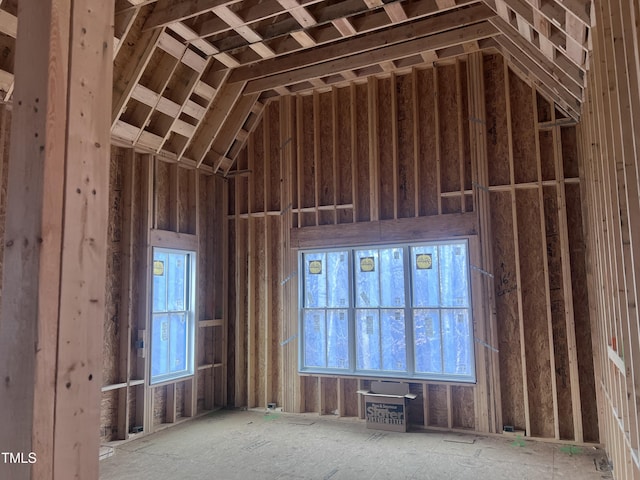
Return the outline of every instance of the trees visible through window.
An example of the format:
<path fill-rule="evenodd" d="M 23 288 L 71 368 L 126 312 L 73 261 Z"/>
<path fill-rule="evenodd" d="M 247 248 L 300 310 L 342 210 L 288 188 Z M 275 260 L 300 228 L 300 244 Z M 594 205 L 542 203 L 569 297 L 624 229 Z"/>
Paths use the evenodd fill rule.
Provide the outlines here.
<path fill-rule="evenodd" d="M 321 372 L 464 381 L 475 381 L 468 248 L 466 240 L 405 245 L 301 252 L 300 257 L 301 278 L 300 351 L 300 371 Z"/>
<path fill-rule="evenodd" d="M 152 316 L 151 327 L 151 384 L 192 375 L 194 367 L 194 307 L 195 253 L 187 251 L 153 248 Z"/>

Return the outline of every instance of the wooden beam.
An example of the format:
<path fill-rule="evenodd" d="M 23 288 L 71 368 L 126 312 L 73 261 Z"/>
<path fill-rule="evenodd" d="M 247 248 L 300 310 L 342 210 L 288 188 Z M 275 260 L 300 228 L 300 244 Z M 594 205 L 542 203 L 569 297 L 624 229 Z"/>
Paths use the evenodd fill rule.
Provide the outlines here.
<path fill-rule="evenodd" d="M 134 49 L 129 60 L 121 72 L 117 72 L 113 80 L 113 97 L 112 114 L 111 119 L 113 128 L 123 111 L 134 89 L 138 83 L 151 58 L 161 36 L 163 29 L 158 29 L 151 32 L 144 33 L 132 48 Z M 118 53 L 121 55 L 124 49 L 120 48 Z"/>
<path fill-rule="evenodd" d="M 494 36 L 498 34 L 498 30 L 487 22 L 483 22 L 459 28 L 386 47 L 379 48 L 375 51 L 362 53 L 310 66 L 250 81 L 247 84 L 245 93 L 254 93 L 266 90 L 282 85 L 287 85 L 302 82 L 316 77 L 325 76 L 345 71 L 377 64 L 384 61 L 389 61 L 407 57 L 428 50 L 434 50 L 461 44 L 471 41 Z"/>
<path fill-rule="evenodd" d="M 462 11 L 420 20 L 406 25 L 398 26 L 382 31 L 358 36 L 352 39 L 344 40 L 314 49 L 312 55 L 307 52 L 294 53 L 281 58 L 266 60 L 240 67 L 232 72 L 229 79 L 230 83 L 251 80 L 309 66 L 368 51 L 374 51 L 383 47 L 404 42 L 408 39 L 413 39 L 430 35 L 484 20 L 492 16 L 490 9 L 483 5 L 477 5 Z"/>
<path fill-rule="evenodd" d="M 314 226 L 298 228 L 294 228 L 290 231 L 291 241 L 291 248 L 297 249 L 316 248 L 335 246 L 338 241 L 345 247 L 366 244 L 380 244 L 407 241 L 417 238 L 428 240 L 435 240 L 450 237 L 476 235 L 478 231 L 476 213 L 469 212 L 462 214 L 445 214 L 436 216 L 374 221 L 362 223 Z"/>
<path fill-rule="evenodd" d="M 258 98 L 258 93 L 252 95 L 242 96 L 234 106 L 232 111 L 227 116 L 222 127 L 213 142 L 210 152 L 205 156 L 205 160 L 211 160 L 213 166 L 214 172 L 218 171 L 227 152 L 232 145 L 256 102 Z"/>
<path fill-rule="evenodd" d="M 20 3 L 15 72 L 23 80 L 16 85 L 11 140 L 4 255 L 3 301 L 0 307 L 0 368 L 3 380 L 0 386 L 0 450 L 7 452 L 37 452 L 37 464 L 3 464 L 3 477 L 15 479 L 98 478 L 99 418 L 102 378 L 102 320 L 104 315 L 109 197 L 109 118 L 95 112 L 109 112 L 111 97 L 114 1 L 41 2 L 36 0 L 24 0 Z"/>
<path fill-rule="evenodd" d="M 535 29 L 539 26 L 538 15 L 547 21 L 549 31 L 547 39 L 556 47 L 557 51 L 556 55 L 568 60 L 568 57 L 564 55 L 567 33 L 560 29 L 561 24 L 543 13 L 541 9 L 536 9 L 532 4 L 538 0 L 509 0 L 509 8 Z M 498 12 L 498 0 L 485 0 L 486 4 L 495 11 Z M 573 68 L 578 68 L 584 73 L 585 69 L 585 65 L 581 63 L 575 63 L 571 60 Z M 539 35 L 545 35 L 545 30 L 538 30 Z"/>
<path fill-rule="evenodd" d="M 11 14 L 4 10 L 0 10 L 0 32 L 1 32 L 11 37 L 16 38 L 17 34 L 17 17 Z"/>
<path fill-rule="evenodd" d="M 578 75 L 572 76 L 568 74 L 547 58 L 529 42 L 522 39 L 511 25 L 499 17 L 495 17 L 489 21 L 505 34 L 503 37 L 519 50 L 515 50 L 510 45 L 509 50 L 514 55 L 523 54 L 544 71 L 554 81 L 547 79 L 548 88 L 565 90 L 578 100 L 582 100 L 583 79 Z M 509 42 L 502 42 L 503 46 Z M 540 80 L 545 81 L 542 77 Z"/>
<path fill-rule="evenodd" d="M 290 15 L 304 28 L 311 27 L 317 23 L 316 19 L 300 4 L 298 0 L 277 0 L 280 5 L 287 10 Z"/>
<path fill-rule="evenodd" d="M 499 36 L 494 39 L 501 46 L 514 58 L 520 63 L 552 94 L 552 98 L 565 108 L 570 108 L 575 115 L 579 115 L 581 105 L 581 101 L 572 94 L 568 93 L 565 86 L 555 79 L 546 71 L 528 57 L 523 55 L 519 49 L 505 36 Z"/>
<path fill-rule="evenodd" d="M 145 23 L 144 28 L 145 31 L 164 26 L 198 16 L 211 10 L 216 7 L 237 3 L 240 0 L 185 0 L 178 2 L 171 0 L 159 0 L 156 4 L 154 10 Z"/>
<path fill-rule="evenodd" d="M 190 157 L 196 161 L 198 166 L 201 165 L 207 152 L 209 151 L 213 142 L 222 126 L 225 119 L 243 90 L 245 85 L 242 83 L 226 84 L 217 91 L 215 99 L 198 129 L 194 135 L 189 147 Z"/>

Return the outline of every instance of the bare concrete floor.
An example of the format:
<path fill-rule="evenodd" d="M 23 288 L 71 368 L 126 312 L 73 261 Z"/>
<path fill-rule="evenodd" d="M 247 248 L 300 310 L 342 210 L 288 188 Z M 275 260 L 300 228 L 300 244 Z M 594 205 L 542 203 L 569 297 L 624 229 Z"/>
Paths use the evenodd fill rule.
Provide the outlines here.
<path fill-rule="evenodd" d="M 606 465 L 603 451 L 592 447 L 578 447 L 521 440 L 510 437 L 488 437 L 419 431 L 397 433 L 366 429 L 363 421 L 308 414 L 304 415 L 223 410 L 201 418 L 116 447 L 114 455 L 101 461 L 101 480 L 148 480 L 181 479 L 242 480 L 299 479 L 342 480 L 427 479 L 517 480 L 524 479 L 567 479 L 586 480 L 611 478 L 611 473 L 599 470 Z"/>

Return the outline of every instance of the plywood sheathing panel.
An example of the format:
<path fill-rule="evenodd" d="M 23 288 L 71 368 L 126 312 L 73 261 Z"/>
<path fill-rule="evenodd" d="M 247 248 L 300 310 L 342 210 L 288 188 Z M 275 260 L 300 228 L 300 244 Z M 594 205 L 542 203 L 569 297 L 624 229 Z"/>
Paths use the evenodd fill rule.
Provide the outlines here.
<path fill-rule="evenodd" d="M 199 196 L 198 200 L 204 208 L 198 210 L 199 239 L 198 272 L 198 298 L 203 300 L 199 306 L 199 321 L 220 318 L 214 315 L 214 295 L 207 295 L 207 292 L 213 292 L 213 269 L 216 262 L 212 255 L 213 245 L 215 242 L 216 231 L 213 227 L 213 216 L 209 210 L 216 206 L 214 192 L 209 181 L 208 177 L 198 175 L 200 184 L 198 191 Z"/>
<path fill-rule="evenodd" d="M 107 391 L 102 394 L 100 405 L 100 438 L 101 442 L 109 442 L 114 440 L 117 438 L 118 428 L 118 391 Z"/>
<path fill-rule="evenodd" d="M 155 161 L 155 196 L 156 200 L 155 205 L 155 228 L 163 230 L 172 230 L 171 225 L 171 211 L 176 205 L 171 202 L 172 183 L 171 172 L 172 167 L 169 163 L 161 161 Z"/>
<path fill-rule="evenodd" d="M 578 140 L 577 140 L 576 126 L 561 127 L 562 146 L 561 150 L 562 156 L 563 172 L 565 178 L 578 178 L 579 174 L 579 163 L 577 147 Z"/>
<path fill-rule="evenodd" d="M 458 100 L 456 84 L 457 78 L 455 64 L 436 67 L 438 87 L 438 101 L 437 105 L 439 117 L 439 130 L 438 134 L 440 155 L 441 193 L 460 191 L 460 163 L 458 131 Z M 459 205 L 457 209 L 452 205 L 453 211 L 462 211 Z M 450 210 L 443 213 L 454 213 Z M 460 199 L 455 200 L 459 203 Z"/>
<path fill-rule="evenodd" d="M 278 212 L 282 210 L 280 186 L 281 180 L 281 152 L 284 147 L 281 143 L 280 138 L 281 125 L 280 124 L 280 103 L 276 102 L 272 102 L 265 108 L 268 108 L 268 126 L 267 124 L 269 142 L 268 161 L 269 168 L 266 174 L 265 181 L 268 186 L 266 206 L 266 211 Z"/>
<path fill-rule="evenodd" d="M 539 140 L 540 156 L 542 180 L 544 181 L 555 180 L 555 175 L 554 150 L 553 134 L 551 130 L 541 130 L 539 133 Z"/>
<path fill-rule="evenodd" d="M 238 315 L 236 303 L 233 299 L 237 298 L 236 288 L 237 268 L 237 261 L 228 261 L 228 269 L 229 281 L 227 286 L 228 304 L 227 349 L 227 406 L 237 406 L 236 397 L 237 393 L 235 388 L 236 376 L 240 376 L 241 372 L 236 363 L 236 351 L 239 331 L 237 327 Z M 237 259 L 237 225 L 235 219 L 229 218 L 228 223 L 229 244 L 228 259 Z M 235 182 L 231 180 L 229 191 L 230 200 L 235 193 Z M 235 208 L 234 202 L 230 201 L 230 208 Z"/>
<path fill-rule="evenodd" d="M 553 424 L 550 420 L 554 418 L 551 382 L 549 339 L 546 317 L 546 296 L 545 291 L 542 249 L 539 218 L 541 206 L 538 201 L 538 192 L 534 190 L 523 190 L 516 192 L 516 212 L 518 220 L 517 224 L 519 244 L 520 280 L 521 284 L 525 347 L 531 430 L 532 436 L 554 437 Z"/>
<path fill-rule="evenodd" d="M 115 384 L 119 382 L 120 336 L 120 313 L 121 293 L 120 282 L 122 263 L 122 229 L 123 201 L 122 197 L 123 181 L 123 173 L 124 149 L 113 149 L 111 157 L 109 199 L 109 222 L 107 242 L 108 256 L 107 273 L 106 309 L 104 318 L 103 349 L 103 385 Z"/>
<path fill-rule="evenodd" d="M 153 425 L 156 426 L 166 422 L 166 417 L 167 386 L 160 386 L 152 388 L 153 402 L 153 412 L 152 410 Z"/>
<path fill-rule="evenodd" d="M 360 396 L 356 393 L 358 389 L 358 381 L 354 379 L 344 379 L 342 386 L 342 394 L 345 408 L 343 412 L 339 412 L 342 416 L 353 417 L 358 417 L 358 404 L 360 400 Z"/>
<path fill-rule="evenodd" d="M 473 387 L 451 386 L 452 412 L 453 428 L 475 429 L 475 419 L 474 400 Z"/>
<path fill-rule="evenodd" d="M 562 258 L 568 252 L 562 252 L 560 235 L 561 235 L 558 216 L 557 193 L 555 187 L 543 187 L 543 193 L 548 275 L 553 334 L 553 348 L 557 396 L 557 403 L 560 439 L 574 439 L 573 416 L 571 393 L 569 362 L 565 313 L 565 303 L 563 287 Z"/>
<path fill-rule="evenodd" d="M 498 55 L 484 56 L 484 78 L 486 87 L 485 92 L 485 98 L 487 125 L 487 151 L 490 185 L 506 185 L 510 183 L 509 166 L 508 139 L 506 109 L 505 86 L 503 71 L 503 65 L 504 59 Z"/>
<path fill-rule="evenodd" d="M 468 74 L 469 62 L 460 59 L 457 63 L 458 69 L 457 76 L 460 101 L 458 111 L 458 120 L 461 127 L 459 134 L 459 139 L 461 162 L 461 175 L 460 189 L 464 192 L 468 192 L 472 190 L 472 168 L 470 130 L 469 112 L 470 112 L 468 84 Z M 468 205 L 463 205 L 463 212 L 468 211 L 473 211 L 473 197 L 467 194 L 465 197 Z"/>
<path fill-rule="evenodd" d="M 265 353 L 265 346 L 264 342 L 267 332 L 266 328 L 267 316 L 271 312 L 266 312 L 264 308 L 265 291 L 266 287 L 265 280 L 265 270 L 268 259 L 267 253 L 265 249 L 265 240 L 264 233 L 266 218 L 262 217 L 256 217 L 249 220 L 255 230 L 255 239 L 253 256 L 255 260 L 253 264 L 253 277 L 255 297 L 248 300 L 255 303 L 255 307 L 253 311 L 254 320 L 256 328 L 254 332 L 254 348 L 253 353 L 256 365 L 255 376 L 256 400 L 254 405 L 248 405 L 252 407 L 266 406 L 265 389 L 265 384 L 266 380 L 265 371 L 267 367 Z"/>
<path fill-rule="evenodd" d="M 596 398 L 596 380 L 594 376 L 594 368 L 592 342 L 592 335 L 590 325 L 586 256 L 587 252 L 584 238 L 581 234 L 583 230 L 583 221 L 581 213 L 582 201 L 579 185 L 565 185 L 571 270 L 577 353 L 578 367 L 580 373 L 580 393 L 582 409 L 582 420 L 584 440 L 590 442 L 595 442 L 599 440 L 598 425 L 598 416 Z M 565 151 L 563 147 L 563 158 L 565 158 Z M 565 145 L 563 134 L 563 146 Z"/>
<path fill-rule="evenodd" d="M 314 97 L 304 97 L 296 100 L 302 104 L 302 116 L 300 120 L 298 141 L 302 156 L 299 160 L 301 167 L 297 174 L 300 176 L 299 187 L 299 193 L 301 197 L 300 207 L 304 208 L 316 206 L 317 191 L 317 174 L 315 136 L 314 126 L 316 121 L 316 114 L 314 110 Z M 317 225 L 317 211 L 301 213 L 301 226 Z"/>
<path fill-rule="evenodd" d="M 282 304 L 280 295 L 276 295 L 281 286 L 281 279 L 285 278 L 287 274 L 282 270 L 283 257 L 286 253 L 279 246 L 284 244 L 284 240 L 282 237 L 282 230 L 280 225 L 281 217 L 272 217 L 269 219 L 270 225 L 268 233 L 270 236 L 270 252 L 266 252 L 267 258 L 270 263 L 270 273 L 269 277 L 271 296 L 271 320 L 270 325 L 271 335 L 270 339 L 271 345 L 271 353 L 267 361 L 271 362 L 270 380 L 272 385 L 270 395 L 267 402 L 276 402 L 283 397 L 285 385 L 280 381 L 282 374 L 282 368 L 287 364 L 282 361 L 282 354 L 283 350 L 280 343 L 288 338 L 283 335 L 283 325 L 280 319 L 284 318 L 284 307 Z"/>
<path fill-rule="evenodd" d="M 254 161 L 252 167 L 252 177 L 256 180 L 251 183 L 253 188 L 250 207 L 252 212 L 263 212 L 265 209 L 265 186 L 264 182 L 266 165 L 265 164 L 267 152 L 264 151 L 265 129 L 265 119 L 263 119 L 251 138 L 253 142 Z"/>
<path fill-rule="evenodd" d="M 538 122 L 542 123 L 551 121 L 551 106 L 548 100 L 539 93 L 537 93 L 536 96 L 537 113 L 538 117 Z"/>
<path fill-rule="evenodd" d="M 396 126 L 392 111 L 392 104 L 395 100 L 395 75 L 377 81 L 378 96 L 375 103 L 377 122 L 376 138 L 378 158 L 378 171 L 377 176 L 379 183 L 378 189 L 379 195 L 378 205 L 379 219 L 394 219 L 396 214 L 395 187 L 394 181 L 397 177 L 397 171 L 394 164 L 394 148 L 395 144 L 394 137 Z"/>
<path fill-rule="evenodd" d="M 197 400 L 196 402 L 197 408 L 198 413 L 205 411 L 205 390 L 206 378 L 207 370 L 202 370 L 197 372 L 197 392 L 196 396 Z"/>
<path fill-rule="evenodd" d="M 204 235 L 201 231 L 199 235 L 207 239 L 207 252 L 211 260 L 213 271 L 211 282 L 208 286 L 208 294 L 213 300 L 212 310 L 207 318 L 226 319 L 224 296 L 224 289 L 228 280 L 224 278 L 225 253 L 224 246 L 226 230 L 224 226 L 227 215 L 225 208 L 225 192 L 226 180 L 218 176 L 205 176 L 206 183 L 202 186 L 208 190 L 208 201 L 200 205 L 206 217 L 206 221 L 200 221 L 199 228 L 207 228 L 209 235 Z"/>
<path fill-rule="evenodd" d="M 490 204 L 493 239 L 493 259 L 495 271 L 495 286 L 497 323 L 500 357 L 499 355 L 503 421 L 505 425 L 511 425 L 524 431 L 525 423 L 524 398 L 522 376 L 521 350 L 517 292 L 520 287 L 516 274 L 516 262 L 513 232 L 513 222 L 511 196 L 508 192 L 491 192 L 490 197 Z"/>
<path fill-rule="evenodd" d="M 427 389 L 428 395 L 427 401 L 428 403 L 428 407 L 429 421 L 428 426 L 444 427 L 445 429 L 448 425 L 449 412 L 447 398 L 447 385 L 436 385 L 430 384 Z"/>
<path fill-rule="evenodd" d="M 533 109 L 531 92 L 531 88 L 516 75 L 510 71 L 508 76 L 511 107 L 511 124 L 513 139 L 513 152 L 514 174 L 515 183 L 537 182 L 536 163 L 535 132 L 532 113 Z"/>
<path fill-rule="evenodd" d="M 354 92 L 352 88 L 333 89 L 333 106 L 336 117 L 334 128 L 335 135 L 334 150 L 336 169 L 336 202 L 341 205 L 353 204 L 354 194 L 353 190 L 354 164 L 355 153 L 354 148 L 355 142 L 353 137 L 354 133 L 352 122 L 352 114 L 355 119 L 355 112 L 352 112 L 352 106 L 355 105 L 355 98 L 351 98 Z M 337 223 L 353 223 L 354 208 L 337 211 Z"/>
<path fill-rule="evenodd" d="M 396 81 L 395 87 L 397 138 L 396 142 L 397 156 L 397 214 L 398 218 L 410 218 L 416 216 L 416 194 L 418 190 L 416 182 L 417 180 L 415 172 L 416 159 L 416 141 L 415 120 L 417 112 L 414 112 L 415 101 L 414 96 L 416 75 L 403 75 L 395 77 Z"/>
<path fill-rule="evenodd" d="M 319 385 L 318 385 L 320 381 L 319 377 L 310 376 L 302 377 L 303 386 L 305 395 L 304 396 L 304 412 L 320 412 L 320 408 L 319 395 L 320 394 Z"/>
<path fill-rule="evenodd" d="M 424 404 L 425 406 L 424 394 L 425 384 L 419 383 L 409 383 L 409 389 L 410 393 L 415 394 L 416 398 L 408 402 L 407 409 L 408 407 L 408 421 L 410 425 L 426 426 L 425 419 L 425 411 Z"/>
<path fill-rule="evenodd" d="M 357 192 L 353 199 L 357 202 L 356 213 L 356 221 L 366 221 L 370 220 L 370 190 L 369 179 L 370 171 L 369 160 L 368 121 L 367 84 L 359 84 L 355 86 L 355 129 L 353 133 L 356 139 L 355 145 L 356 149 L 355 157 L 356 183 Z"/>
<path fill-rule="evenodd" d="M 176 393 L 175 391 L 176 399 L 176 418 L 180 418 L 184 417 L 185 409 L 185 401 L 191 401 L 185 397 L 185 382 L 180 382 L 176 384 Z"/>
<path fill-rule="evenodd" d="M 338 378 L 319 377 L 320 399 L 320 407 L 319 414 L 326 414 L 337 415 L 340 413 L 338 409 Z"/>
<path fill-rule="evenodd" d="M 431 186 L 431 188 L 419 188 L 419 216 L 434 215 L 438 214 L 438 193 L 435 187 L 438 182 L 437 173 L 436 138 L 437 137 L 435 119 L 436 102 L 434 78 L 432 69 L 426 69 L 417 71 L 417 95 L 418 99 L 417 106 L 417 115 L 419 144 L 418 151 L 418 185 Z"/>

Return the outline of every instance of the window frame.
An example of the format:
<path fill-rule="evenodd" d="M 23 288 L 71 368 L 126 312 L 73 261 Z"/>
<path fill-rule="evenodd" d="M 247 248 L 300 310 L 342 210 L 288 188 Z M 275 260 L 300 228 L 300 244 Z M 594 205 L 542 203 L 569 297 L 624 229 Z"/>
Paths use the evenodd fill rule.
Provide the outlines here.
<path fill-rule="evenodd" d="M 475 345 L 476 316 L 480 314 L 476 309 L 473 299 L 474 286 L 471 273 L 475 249 L 474 238 L 469 236 L 453 236 L 453 237 L 394 243 L 378 243 L 332 247 L 305 248 L 298 250 L 298 270 L 299 274 L 298 289 L 298 372 L 302 374 L 328 374 L 338 376 L 388 378 L 426 381 L 436 381 L 473 384 L 477 383 L 477 366 L 478 360 Z M 460 244 L 464 243 L 466 251 L 466 266 L 468 305 L 464 307 L 468 312 L 469 336 L 467 353 L 470 360 L 470 374 L 462 375 L 439 373 L 416 372 L 415 349 L 415 331 L 414 311 L 432 307 L 414 307 L 413 289 L 414 273 L 411 264 L 413 247 Z M 397 309 L 404 311 L 406 370 L 400 371 L 365 369 L 357 369 L 356 313 L 359 309 L 354 298 L 357 265 L 355 252 L 359 250 L 378 250 L 391 248 L 401 248 L 403 252 L 403 266 L 405 297 L 404 306 Z M 348 354 L 350 367 L 346 369 L 331 367 L 305 367 L 305 345 L 304 312 L 314 309 L 305 307 L 305 254 L 328 252 L 346 252 L 348 256 L 348 280 L 349 284 L 348 313 Z M 396 309 L 379 305 L 371 308 L 379 311 Z M 441 350 L 446 345 L 442 333 L 439 338 Z M 343 308 L 317 307 L 318 310 L 328 311 Z M 327 356 L 328 342 L 325 332 L 324 346 Z M 448 307 L 438 306 L 437 310 L 442 311 Z M 441 289 L 441 278 L 439 277 L 437 286 Z M 378 325 L 381 326 L 381 315 L 378 319 Z M 382 360 L 382 347 L 379 353 Z"/>
<path fill-rule="evenodd" d="M 150 284 L 149 331 L 149 385 L 154 386 L 186 379 L 195 376 L 195 341 L 196 301 L 197 285 L 196 281 L 197 265 L 197 251 L 187 248 L 168 247 L 155 245 L 151 247 Z M 186 346 L 185 350 L 186 364 L 185 369 L 179 371 L 153 375 L 153 359 L 154 315 L 184 312 L 187 324 L 186 329 Z M 187 259 L 185 278 L 185 300 L 187 304 L 185 310 L 170 310 L 154 312 L 154 264 L 157 252 L 169 254 L 185 255 Z"/>

